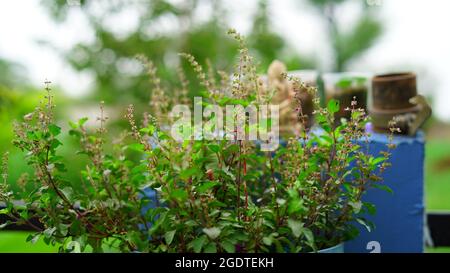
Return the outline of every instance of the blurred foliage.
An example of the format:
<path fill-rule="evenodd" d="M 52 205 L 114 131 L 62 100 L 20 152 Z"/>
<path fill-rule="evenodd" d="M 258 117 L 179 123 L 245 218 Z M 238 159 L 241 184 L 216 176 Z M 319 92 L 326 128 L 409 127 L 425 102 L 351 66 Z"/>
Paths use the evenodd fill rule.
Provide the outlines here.
<path fill-rule="evenodd" d="M 354 0 L 308 0 L 308 2 L 318 10 L 321 17 L 326 24 L 328 33 L 329 41 L 333 51 L 333 57 L 334 61 L 332 71 L 340 72 L 347 69 L 349 63 L 361 55 L 371 47 L 373 46 L 382 33 L 382 24 L 377 19 L 375 13 L 376 8 L 368 6 L 365 1 L 357 1 L 360 5 L 360 13 L 352 26 L 348 25 L 342 26 L 338 24 L 338 19 L 339 15 L 337 9 L 343 5 Z"/>
<path fill-rule="evenodd" d="M 20 122 L 25 115 L 33 111 L 42 100 L 44 95 L 43 90 L 39 90 L 33 87 L 27 86 L 26 80 L 22 85 L 14 84 L 19 89 L 14 89 L 6 86 L 3 80 L 0 84 L 0 155 L 9 150 L 10 154 L 10 159 L 9 163 L 10 175 L 8 179 L 12 186 L 16 189 L 15 181 L 17 181 L 21 174 L 25 172 L 31 173 L 31 169 L 23 159 L 24 154 L 12 146 L 12 140 L 14 135 L 13 130 L 13 125 L 15 121 Z M 67 118 L 67 108 L 68 102 L 67 98 L 63 96 L 61 92 L 56 91 L 55 101 L 60 109 L 55 114 L 59 119 L 63 118 Z M 62 154 L 69 157 L 75 153 L 75 142 L 67 135 L 63 135 L 66 144 L 61 148 Z M 86 162 L 82 160 L 77 160 L 68 165 L 68 176 L 75 179 L 78 175 L 75 171 Z M 63 126 L 67 126 L 67 124 L 59 124 Z"/>
<path fill-rule="evenodd" d="M 21 85 L 25 81 L 24 72 L 24 68 L 20 65 L 10 61 L 0 58 L 0 88 L 8 87 L 12 88 L 10 87 L 17 85 Z"/>
<path fill-rule="evenodd" d="M 187 78 L 191 83 L 190 88 L 191 95 L 197 94 L 200 90 L 193 72 L 186 63 L 181 61 L 176 53 L 185 52 L 192 54 L 201 65 L 205 66 L 207 60 L 218 69 L 228 70 L 237 56 L 236 44 L 226 34 L 227 29 L 233 26 L 233 22 L 229 22 L 226 1 L 210 1 L 190 0 L 179 2 L 164 0 L 132 1 L 101 1 L 83 0 L 79 7 L 88 20 L 95 37 L 92 42 L 80 43 L 64 54 L 72 66 L 79 70 L 86 70 L 94 73 L 97 85 L 93 99 L 102 99 L 108 103 L 123 102 L 139 104 L 148 102 L 150 94 L 148 80 L 135 56 L 142 53 L 159 68 L 158 75 L 165 82 L 175 85 L 179 82 L 177 78 L 177 67 L 182 66 Z M 248 37 L 250 47 L 265 70 L 276 57 L 287 63 L 289 68 L 296 69 L 314 66 L 314 62 L 307 58 L 301 58 L 290 49 L 282 37 L 271 29 L 267 1 L 260 1 L 253 18 L 253 25 Z M 67 19 L 73 6 L 68 5 L 65 0 L 42 0 L 43 3 L 55 20 L 62 21 Z M 127 13 L 137 17 L 137 24 L 125 33 L 120 33 L 108 22 L 114 22 L 114 18 Z M 209 9 L 211 14 L 206 19 L 198 14 L 200 7 L 203 11 Z"/>

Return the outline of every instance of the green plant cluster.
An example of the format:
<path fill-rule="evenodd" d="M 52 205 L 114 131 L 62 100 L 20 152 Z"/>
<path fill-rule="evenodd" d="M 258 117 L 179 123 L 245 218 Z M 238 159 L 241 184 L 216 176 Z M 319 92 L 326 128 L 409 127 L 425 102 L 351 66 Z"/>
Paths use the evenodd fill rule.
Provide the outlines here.
<path fill-rule="evenodd" d="M 80 150 L 70 158 L 62 158 L 58 153 L 61 128 L 54 123 L 52 95 L 48 86 L 46 102 L 15 126 L 15 145 L 26 153 L 26 161 L 34 168 L 34 175 L 24 176 L 18 181 L 22 190 L 12 192 L 7 185 L 6 154 L 3 160 L 3 182 L 0 189 L 0 201 L 7 205 L 0 213 L 9 215 L 12 220 L 2 226 L 13 223 L 28 224 L 36 229 L 36 233 L 28 239 L 35 242 L 41 236 L 47 244 L 60 244 L 60 252 L 79 252 L 91 248 L 96 252 L 102 252 L 107 245 L 124 252 L 310 252 L 333 246 L 357 235 L 356 225 L 361 224 L 371 230 L 372 226 L 362 215 L 375 213 L 374 206 L 361 200 L 363 195 L 371 187 L 385 188 L 379 175 L 389 166 L 390 145 L 378 156 L 369 155 L 365 145 L 367 115 L 353 101 L 350 109 L 351 119 L 334 128 L 334 115 L 340 108 L 338 101 L 331 100 L 326 108 L 320 108 L 316 98 L 315 120 L 320 131 L 304 130 L 273 152 L 262 152 L 253 140 L 188 140 L 181 142 L 174 140 L 165 127 L 171 100 L 158 98 L 166 104 L 153 104 L 153 115 L 145 114 L 140 124 L 135 118 L 133 105 L 129 106 L 126 117 L 130 125 L 129 131 L 112 141 L 106 130 L 106 118 L 102 105 L 98 121 L 101 125 L 95 131 L 86 127 L 87 118 L 71 124 L 70 134 L 79 140 Z M 219 71 L 220 81 L 216 79 L 217 72 L 204 73 L 202 68 L 191 55 L 183 54 L 196 71 L 200 83 L 206 90 L 203 98 L 206 104 L 219 104 L 260 105 L 270 103 L 270 90 L 264 89 L 257 75 L 253 59 L 248 53 L 243 38 L 233 30 L 229 32 L 239 43 L 239 57 L 231 77 Z M 65 179 L 66 165 L 80 157 L 89 158 L 89 163 L 80 172 L 80 187 L 73 187 L 73 182 Z M 307 92 L 316 93 L 315 89 L 304 84 L 298 79 L 291 78 L 296 94 Z M 149 62 L 149 74 L 159 96 L 165 96 L 156 77 L 156 70 Z M 150 188 L 157 192 L 157 201 L 147 197 L 144 191 Z M 35 225 L 29 220 L 35 216 L 44 228 Z M 304 119 L 300 106 L 297 110 L 300 124 Z M 136 160 L 129 153 L 139 153 L 140 159 Z M 114 146 L 111 152 L 106 152 L 106 145 Z"/>

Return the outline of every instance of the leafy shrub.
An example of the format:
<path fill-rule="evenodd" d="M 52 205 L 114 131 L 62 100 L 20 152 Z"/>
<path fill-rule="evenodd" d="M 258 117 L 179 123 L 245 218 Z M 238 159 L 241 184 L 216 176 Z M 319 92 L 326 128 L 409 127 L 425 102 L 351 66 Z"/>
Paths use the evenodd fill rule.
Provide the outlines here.
<path fill-rule="evenodd" d="M 46 104 L 40 106 L 15 127 L 15 146 L 28 153 L 25 159 L 34 169 L 34 175 L 21 177 L 22 191 L 12 192 L 4 182 L 0 189 L 0 200 L 7 204 L 0 213 L 9 215 L 15 223 L 32 225 L 37 233 L 28 239 L 34 241 L 42 235 L 47 244 L 61 243 L 61 252 L 84 251 L 88 245 L 100 253 L 107 244 L 126 252 L 311 252 L 338 244 L 357 235 L 356 223 L 362 224 L 370 229 L 372 225 L 361 216 L 375 213 L 374 206 L 362 201 L 363 194 L 371 187 L 383 187 L 380 175 L 388 166 L 391 145 L 377 157 L 371 156 L 366 149 L 367 137 L 364 128 L 368 120 L 366 114 L 353 102 L 347 110 L 351 112 L 351 119 L 334 129 L 334 115 L 339 109 L 339 103 L 333 99 L 324 110 L 316 99 L 315 119 L 321 131 L 303 129 L 274 152 L 264 152 L 259 149 L 259 144 L 249 140 L 188 140 L 179 142 L 172 138 L 165 126 L 171 122 L 168 111 L 177 101 L 186 101 L 185 93 L 168 96 L 161 86 L 154 66 L 147 60 L 149 75 L 154 86 L 152 101 L 153 115 L 145 114 L 139 126 L 132 105 L 128 107 L 126 117 L 130 125 L 130 131 L 112 142 L 112 153 L 105 152 L 105 146 L 109 142 L 102 105 L 98 129 L 94 131 L 86 129 L 86 118 L 71 124 L 70 134 L 79 140 L 80 150 L 72 159 L 58 156 L 60 128 L 54 123 L 52 96 L 47 85 Z M 219 104 L 260 105 L 270 103 L 272 96 L 270 88 L 263 88 L 241 36 L 233 31 L 229 32 L 240 44 L 240 56 L 232 76 L 220 71 L 203 72 L 203 68 L 188 54 L 182 54 L 196 71 L 200 82 L 205 88 L 204 104 Z M 82 191 L 64 178 L 66 165 L 81 156 L 89 158 L 89 163 L 80 172 Z M 294 89 L 298 105 L 301 92 L 317 93 L 315 88 L 307 86 L 298 79 L 288 77 Z M 157 200 L 153 208 L 147 208 L 153 200 L 145 196 L 145 190 L 150 188 L 157 192 Z M 29 220 L 36 216 L 45 228 L 36 227 Z M 133 160 L 129 155 L 129 151 L 141 153 L 141 160 Z M 298 121 L 300 125 L 305 118 L 298 106 Z M 5 164 L 3 174 L 6 182 L 7 176 Z M 23 204 L 17 204 L 13 200 L 23 200 Z"/>

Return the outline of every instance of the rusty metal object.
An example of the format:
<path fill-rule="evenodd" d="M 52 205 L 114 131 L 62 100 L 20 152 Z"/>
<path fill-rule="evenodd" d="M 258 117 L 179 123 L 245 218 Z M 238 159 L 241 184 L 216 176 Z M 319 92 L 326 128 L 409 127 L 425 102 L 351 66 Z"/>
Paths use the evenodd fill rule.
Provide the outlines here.
<path fill-rule="evenodd" d="M 390 121 L 395 121 L 397 126 L 400 130 L 399 134 L 414 135 L 420 127 L 431 115 L 431 108 L 423 97 L 417 94 L 416 77 L 415 73 L 397 73 L 393 74 L 386 74 L 375 76 L 372 80 L 372 94 L 373 104 L 369 111 L 375 132 L 389 132 Z"/>
<path fill-rule="evenodd" d="M 409 99 L 417 95 L 416 82 L 416 75 L 412 73 L 396 73 L 394 74 L 384 74 L 375 76 L 372 80 L 373 108 L 379 110 L 394 110 L 414 108 L 414 105 L 409 102 Z"/>

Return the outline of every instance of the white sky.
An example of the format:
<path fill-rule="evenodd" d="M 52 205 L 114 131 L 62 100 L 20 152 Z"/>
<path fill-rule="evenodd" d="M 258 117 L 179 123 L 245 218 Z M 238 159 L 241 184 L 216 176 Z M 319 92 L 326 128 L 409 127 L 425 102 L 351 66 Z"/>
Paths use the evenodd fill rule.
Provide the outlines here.
<path fill-rule="evenodd" d="M 438 117 L 450 121 L 450 30 L 450 1 L 444 0 L 366 0 L 370 3 L 380 3 L 369 8 L 380 9 L 380 17 L 384 23 L 385 31 L 378 44 L 351 66 L 353 70 L 377 73 L 404 70 L 415 71 L 418 75 L 419 93 L 434 94 L 434 110 Z M 94 34 L 90 32 L 84 17 L 74 5 L 70 14 L 69 21 L 63 25 L 58 25 L 49 19 L 45 10 L 39 6 L 39 0 L 1 0 L 0 5 L 0 57 L 23 64 L 27 69 L 28 75 L 34 84 L 41 84 L 47 78 L 57 85 L 61 86 L 67 94 L 75 96 L 86 94 L 94 81 L 88 72 L 82 74 L 76 72 L 60 58 L 58 51 L 38 44 L 36 40 L 47 40 L 58 49 L 69 49 L 75 42 L 94 40 Z M 322 68 L 326 69 L 330 63 L 330 52 L 323 34 L 324 27 L 311 8 L 305 5 L 304 1 L 286 0 L 269 0 L 274 28 L 278 31 L 297 49 L 318 56 Z M 258 1 L 227 0 L 226 3 L 230 10 L 232 26 L 245 33 L 250 25 L 249 19 Z M 338 14 L 344 14 L 340 21 L 344 25 L 350 25 L 357 11 L 354 4 L 350 3 L 341 9 Z M 126 26 L 134 24 L 133 16 L 129 14 L 114 21 L 126 31 Z M 207 17 L 208 10 L 200 11 Z"/>

